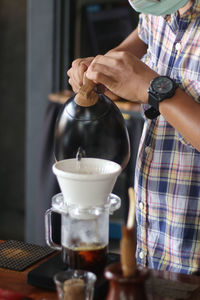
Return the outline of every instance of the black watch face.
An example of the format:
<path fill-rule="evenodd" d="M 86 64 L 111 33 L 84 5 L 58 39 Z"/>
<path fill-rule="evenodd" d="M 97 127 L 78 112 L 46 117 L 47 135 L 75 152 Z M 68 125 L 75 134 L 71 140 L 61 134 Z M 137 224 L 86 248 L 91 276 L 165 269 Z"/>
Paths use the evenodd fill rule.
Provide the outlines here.
<path fill-rule="evenodd" d="M 153 82 L 152 81 L 152 86 L 154 91 L 159 94 L 165 94 L 169 92 L 173 89 L 173 81 L 172 81 L 167 77 L 163 76 L 163 77 L 161 76 L 156 78 L 155 78 Z"/>

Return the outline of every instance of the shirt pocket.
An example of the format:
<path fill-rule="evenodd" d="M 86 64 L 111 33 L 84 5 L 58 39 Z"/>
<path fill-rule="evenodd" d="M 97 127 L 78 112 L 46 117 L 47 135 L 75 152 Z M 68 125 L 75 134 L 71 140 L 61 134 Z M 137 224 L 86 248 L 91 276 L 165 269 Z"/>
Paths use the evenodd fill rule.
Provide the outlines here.
<path fill-rule="evenodd" d="M 189 95 L 194 98 L 195 101 L 200 102 L 200 50 L 198 51 L 193 51 L 195 55 L 187 55 L 187 53 L 182 53 L 178 59 L 176 60 L 172 73 L 173 76 L 180 85 L 181 88 Z"/>
<path fill-rule="evenodd" d="M 145 55 L 143 56 L 142 61 L 149 67 L 153 70 L 157 72 L 157 64 L 158 60 L 156 56 L 157 55 L 154 55 L 151 49 L 148 49 Z"/>

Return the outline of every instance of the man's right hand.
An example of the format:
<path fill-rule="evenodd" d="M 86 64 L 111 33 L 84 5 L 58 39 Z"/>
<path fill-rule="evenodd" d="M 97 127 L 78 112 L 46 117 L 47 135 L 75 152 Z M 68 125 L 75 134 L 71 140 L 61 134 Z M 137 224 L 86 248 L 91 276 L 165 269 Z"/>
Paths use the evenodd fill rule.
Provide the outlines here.
<path fill-rule="evenodd" d="M 69 84 L 71 85 L 74 92 L 77 93 L 82 85 L 83 85 L 83 82 L 84 74 L 88 68 L 94 58 L 95 57 L 88 57 L 86 58 L 79 58 L 73 61 L 72 63 L 72 67 L 68 70 L 67 74 L 69 77 Z"/>

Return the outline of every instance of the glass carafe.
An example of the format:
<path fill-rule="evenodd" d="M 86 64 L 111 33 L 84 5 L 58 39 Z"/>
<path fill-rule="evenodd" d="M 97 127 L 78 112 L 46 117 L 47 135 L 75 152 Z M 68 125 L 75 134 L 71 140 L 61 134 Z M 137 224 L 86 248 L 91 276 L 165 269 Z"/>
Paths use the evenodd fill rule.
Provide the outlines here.
<path fill-rule="evenodd" d="M 101 272 L 105 266 L 106 262 L 109 239 L 109 214 L 113 212 L 120 207 L 121 202 L 119 197 L 113 194 L 110 194 L 107 203 L 102 206 L 92 206 L 85 208 L 74 205 L 66 204 L 61 193 L 52 198 L 52 207 L 45 213 L 46 241 L 49 246 L 55 249 L 63 251 L 63 259 L 71 269 L 82 269 L 94 272 L 95 273 Z M 53 211 L 61 214 L 61 245 L 55 244 L 52 239 L 52 228 L 51 217 Z"/>

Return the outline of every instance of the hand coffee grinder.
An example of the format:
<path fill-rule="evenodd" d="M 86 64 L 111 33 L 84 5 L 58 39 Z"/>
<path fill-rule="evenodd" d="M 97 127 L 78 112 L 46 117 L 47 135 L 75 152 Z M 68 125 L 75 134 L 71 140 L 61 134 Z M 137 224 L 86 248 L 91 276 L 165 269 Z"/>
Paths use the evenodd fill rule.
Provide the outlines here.
<path fill-rule="evenodd" d="M 125 122 L 121 113 L 117 106 L 108 98 L 104 95 L 95 93 L 95 86 L 91 81 L 87 81 L 81 88 L 78 94 L 70 98 L 63 106 L 58 116 L 55 131 L 55 154 L 56 162 L 53 167 L 53 171 L 57 178 L 62 193 L 54 196 L 52 200 L 52 207 L 47 211 L 45 217 L 46 223 L 46 240 L 48 245 L 53 248 L 61 250 L 64 253 L 63 258 L 68 264 L 70 268 L 83 269 L 90 270 L 97 273 L 105 266 L 109 236 L 109 215 L 120 207 L 120 198 L 112 193 L 113 188 L 119 175 L 128 163 L 130 155 L 130 148 L 129 137 Z M 61 245 L 57 245 L 52 241 L 51 230 L 51 215 L 53 211 L 61 214 Z"/>

